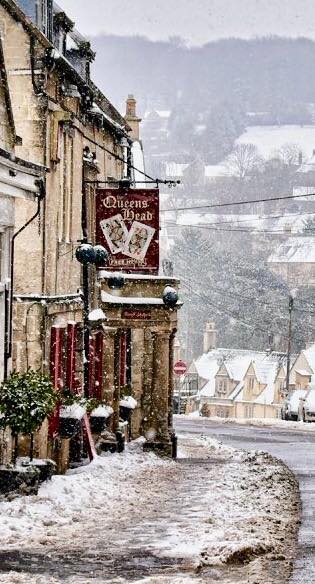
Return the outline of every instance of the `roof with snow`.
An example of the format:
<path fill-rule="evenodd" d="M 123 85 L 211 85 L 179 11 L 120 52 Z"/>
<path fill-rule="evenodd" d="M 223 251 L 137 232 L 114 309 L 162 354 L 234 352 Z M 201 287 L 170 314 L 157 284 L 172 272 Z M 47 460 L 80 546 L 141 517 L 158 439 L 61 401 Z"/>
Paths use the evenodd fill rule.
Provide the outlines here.
<path fill-rule="evenodd" d="M 170 178 L 182 177 L 185 170 L 188 168 L 189 164 L 182 164 L 174 162 L 168 162 L 167 164 L 166 162 L 165 172 L 166 176 Z"/>
<path fill-rule="evenodd" d="M 249 350 L 239 350 L 222 348 L 218 348 L 204 354 L 193 362 L 193 367 L 197 371 L 198 375 L 207 381 L 200 392 L 200 396 L 213 397 L 215 392 L 215 381 L 220 368 L 224 365 L 230 378 L 237 384 L 228 399 L 233 399 L 237 397 L 242 400 L 243 380 L 248 370 L 251 363 L 253 364 L 258 382 L 266 386 L 261 395 L 262 403 L 272 403 L 274 390 L 274 381 L 282 363 L 283 355 L 278 353 L 260 352 Z"/>
<path fill-rule="evenodd" d="M 314 375 L 315 371 L 315 343 L 308 348 L 302 351 L 303 354 L 306 359 L 309 366 L 313 373 Z M 305 373 L 309 375 L 311 373 Z"/>
<path fill-rule="evenodd" d="M 301 237 L 291 237 L 286 242 L 282 243 L 274 253 L 269 256 L 268 261 L 270 263 L 315 263 L 315 237 L 307 236 Z"/>
<path fill-rule="evenodd" d="M 206 165 L 205 168 L 205 177 L 209 179 L 213 179 L 233 176 L 233 172 L 229 169 L 227 165 L 222 164 L 218 164 L 216 165 Z"/>

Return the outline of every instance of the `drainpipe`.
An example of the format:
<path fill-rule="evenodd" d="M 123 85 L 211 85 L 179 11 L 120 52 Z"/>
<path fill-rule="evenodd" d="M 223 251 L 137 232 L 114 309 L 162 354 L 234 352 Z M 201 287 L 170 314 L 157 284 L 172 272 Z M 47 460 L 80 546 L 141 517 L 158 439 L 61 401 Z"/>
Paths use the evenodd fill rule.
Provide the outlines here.
<path fill-rule="evenodd" d="M 9 312 L 8 325 L 6 328 L 5 351 L 4 360 L 4 380 L 6 380 L 8 376 L 8 367 L 9 361 L 12 356 L 12 335 L 13 305 L 14 283 L 14 265 L 15 245 L 15 241 L 18 236 L 39 216 L 40 212 L 41 202 L 44 198 L 46 193 L 44 180 L 39 178 L 38 184 L 39 188 L 39 192 L 37 196 L 37 209 L 35 213 L 13 236 L 11 242 L 10 274 Z"/>

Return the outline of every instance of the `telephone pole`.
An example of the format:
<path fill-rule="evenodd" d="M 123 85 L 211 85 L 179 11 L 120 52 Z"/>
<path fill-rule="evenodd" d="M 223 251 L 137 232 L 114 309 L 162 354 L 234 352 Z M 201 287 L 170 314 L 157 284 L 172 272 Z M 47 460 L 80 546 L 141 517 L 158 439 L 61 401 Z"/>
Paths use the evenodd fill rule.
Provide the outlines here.
<path fill-rule="evenodd" d="M 292 295 L 290 293 L 289 300 L 289 317 L 288 338 L 287 353 L 286 374 L 286 397 L 290 396 L 289 395 L 290 370 L 291 355 L 292 335 L 292 314 L 294 306 L 294 299 Z"/>

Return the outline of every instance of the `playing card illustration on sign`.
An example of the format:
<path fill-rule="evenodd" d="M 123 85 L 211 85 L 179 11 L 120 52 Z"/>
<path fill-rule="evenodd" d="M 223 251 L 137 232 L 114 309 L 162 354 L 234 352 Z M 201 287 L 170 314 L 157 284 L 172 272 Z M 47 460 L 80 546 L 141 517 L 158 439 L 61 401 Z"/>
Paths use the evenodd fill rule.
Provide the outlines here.
<path fill-rule="evenodd" d="M 127 239 L 123 252 L 126 255 L 139 260 L 143 260 L 146 254 L 151 241 L 154 234 L 156 230 L 151 227 L 142 223 L 135 221 L 132 226 Z"/>
<path fill-rule="evenodd" d="M 115 254 L 121 252 L 123 252 L 128 234 L 128 231 L 125 224 L 122 219 L 122 215 L 118 214 L 108 219 L 105 219 L 99 223 L 101 227 L 111 252 Z"/>

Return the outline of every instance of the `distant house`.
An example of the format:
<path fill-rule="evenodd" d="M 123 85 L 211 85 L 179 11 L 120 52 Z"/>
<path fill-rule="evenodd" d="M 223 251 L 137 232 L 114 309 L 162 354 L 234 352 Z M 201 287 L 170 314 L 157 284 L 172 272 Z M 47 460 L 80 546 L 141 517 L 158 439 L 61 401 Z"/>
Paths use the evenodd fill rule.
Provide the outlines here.
<path fill-rule="evenodd" d="M 315 287 L 315 237 L 309 236 L 302 236 L 300 237 L 291 237 L 286 241 L 281 244 L 269 258 L 268 261 L 270 268 L 285 281 L 290 287 L 301 286 L 306 286 Z"/>
<path fill-rule="evenodd" d="M 218 348 L 209 351 L 194 361 L 188 372 L 190 375 L 193 369 L 198 373 L 199 381 L 204 383 L 195 395 L 188 398 L 187 411 L 193 411 L 198 409 L 207 416 L 231 417 L 242 418 L 263 417 L 272 418 L 280 416 L 281 405 L 285 380 L 285 371 L 284 367 L 285 355 L 269 351 L 260 352 L 222 348 Z"/>
<path fill-rule="evenodd" d="M 313 344 L 307 348 L 301 351 L 294 362 L 291 369 L 290 376 L 290 388 L 294 390 L 300 390 L 307 389 L 310 384 L 315 381 L 315 344 Z"/>

